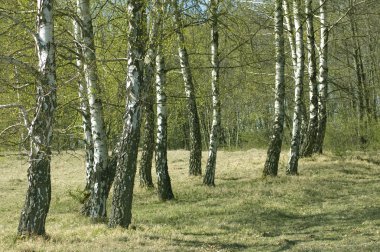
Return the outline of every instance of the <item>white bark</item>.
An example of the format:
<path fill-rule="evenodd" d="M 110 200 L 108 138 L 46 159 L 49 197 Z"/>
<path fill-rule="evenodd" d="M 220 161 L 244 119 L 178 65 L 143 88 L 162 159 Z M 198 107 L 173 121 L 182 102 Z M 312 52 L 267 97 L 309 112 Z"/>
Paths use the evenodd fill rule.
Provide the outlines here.
<path fill-rule="evenodd" d="M 220 110 L 219 89 L 219 63 L 218 50 L 219 44 L 218 21 L 218 10 L 219 0 L 211 0 L 211 59 L 212 69 L 211 73 L 212 79 L 211 83 L 212 89 L 213 118 L 212 123 L 209 146 L 209 151 L 207 163 L 206 168 L 206 173 L 204 178 L 203 183 L 210 186 L 214 186 L 217 153 L 218 141 L 219 134 L 220 130 L 221 114 Z"/>
<path fill-rule="evenodd" d="M 302 156 L 308 156 L 312 155 L 314 147 L 317 134 L 318 122 L 318 86 L 316 76 L 317 76 L 317 72 L 315 46 L 316 48 L 315 42 L 314 29 L 312 7 L 312 0 L 306 0 L 305 4 L 305 8 L 307 28 L 307 40 L 308 62 L 309 88 L 309 119 L 307 132 L 302 151 Z"/>
<path fill-rule="evenodd" d="M 53 132 L 53 116 L 56 106 L 56 76 L 54 34 L 53 1 L 47 0 L 37 0 L 37 24 L 36 45 L 39 63 L 38 74 L 39 75 L 37 87 L 37 104 L 34 117 L 30 124 L 29 130 L 29 134 L 31 141 L 31 148 L 29 160 L 30 164 L 28 171 L 28 187 L 24 206 L 21 213 L 18 230 L 19 235 L 45 235 L 45 224 L 50 205 L 51 195 L 50 165 L 51 157 L 51 144 Z"/>
<path fill-rule="evenodd" d="M 143 60 L 142 25 L 143 5 L 142 1 L 136 0 L 129 0 L 128 5 L 129 31 L 128 35 L 127 76 L 126 88 L 127 92 L 123 132 L 119 142 L 120 148 L 119 147 L 117 167 L 114 184 L 114 193 L 112 203 L 111 215 L 109 222 L 109 227 L 121 226 L 126 228 L 130 225 L 132 217 L 132 209 L 133 189 L 136 171 L 138 147 L 140 135 L 140 95 L 143 78 Z"/>
<path fill-rule="evenodd" d="M 326 128 L 327 122 L 327 118 L 328 80 L 328 39 L 329 31 L 327 21 L 326 0 L 320 0 L 320 21 L 321 25 L 320 54 L 319 61 L 318 94 L 318 131 L 316 144 L 313 152 L 322 153 L 322 150 Z"/>
<path fill-rule="evenodd" d="M 295 105 L 293 119 L 292 136 L 291 143 L 290 156 L 287 169 L 287 174 L 292 175 L 298 174 L 298 163 L 300 148 L 300 138 L 301 126 L 302 100 L 303 88 L 304 66 L 304 54 L 303 33 L 303 29 L 300 16 L 300 0 L 293 0 L 293 6 L 294 20 L 296 36 L 295 43 L 296 41 L 296 52 L 297 58 L 296 63 L 297 65 L 295 73 L 295 92 L 294 97 Z"/>
<path fill-rule="evenodd" d="M 98 81 L 95 47 L 91 13 L 89 0 L 77 0 L 78 13 L 82 22 L 82 35 L 83 39 L 82 50 L 84 59 L 83 64 L 84 73 L 87 86 L 87 92 L 90 110 L 91 120 L 91 127 L 94 149 L 94 164 L 93 162 L 94 177 L 93 186 L 90 198 L 91 204 L 89 215 L 94 219 L 100 219 L 105 218 L 106 214 L 107 187 L 106 178 L 108 158 L 108 152 L 107 139 L 105 131 L 103 115 L 103 110 L 101 96 L 101 90 Z"/>
<path fill-rule="evenodd" d="M 282 0 L 275 0 L 275 38 L 276 57 L 276 61 L 275 94 L 275 105 L 274 118 L 273 131 L 268 149 L 266 161 L 264 166 L 263 175 L 266 176 L 277 176 L 278 170 L 278 164 L 281 150 L 283 134 L 283 130 L 285 114 L 284 107 L 285 109 L 285 64 L 284 45 L 283 22 L 283 17 Z"/>
<path fill-rule="evenodd" d="M 91 186 L 93 179 L 93 168 L 94 154 L 93 141 L 91 129 L 91 119 L 87 95 L 87 86 L 82 77 L 83 75 L 83 64 L 82 59 L 83 55 L 81 46 L 82 40 L 82 30 L 80 26 L 76 20 L 73 21 L 74 29 L 74 34 L 76 53 L 77 53 L 76 64 L 78 72 L 78 94 L 80 103 L 79 108 L 82 118 L 83 135 L 83 139 L 85 144 L 85 163 L 86 179 L 86 183 L 85 190 L 89 192 L 91 191 Z"/>
<path fill-rule="evenodd" d="M 289 8 L 289 0 L 284 0 L 283 3 L 284 18 L 285 22 L 284 22 L 288 35 L 289 44 L 291 52 L 292 64 L 293 69 L 294 73 L 294 76 L 296 76 L 297 68 L 297 61 L 296 44 L 294 32 L 294 23 L 292 17 L 291 19 L 291 14 Z"/>
<path fill-rule="evenodd" d="M 201 175 L 201 163 L 202 151 L 201 136 L 199 118 L 197 108 L 196 99 L 192 75 L 189 60 L 188 54 L 185 45 L 185 40 L 183 32 L 183 26 L 179 8 L 178 9 L 178 5 L 177 0 L 172 0 L 174 15 L 173 14 L 174 21 L 175 31 L 177 35 L 178 49 L 181 69 L 183 77 L 185 88 L 185 94 L 187 99 L 187 103 L 190 128 L 190 146 L 189 175 Z"/>

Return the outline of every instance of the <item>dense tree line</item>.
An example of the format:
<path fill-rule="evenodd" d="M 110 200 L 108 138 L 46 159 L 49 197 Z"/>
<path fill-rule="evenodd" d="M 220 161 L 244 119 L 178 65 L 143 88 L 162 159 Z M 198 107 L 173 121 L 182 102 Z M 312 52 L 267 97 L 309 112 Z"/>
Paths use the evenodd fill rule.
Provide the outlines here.
<path fill-rule="evenodd" d="M 108 226 L 129 226 L 131 222 L 133 192 L 139 146 L 142 154 L 139 170 L 140 186 L 155 187 L 152 178 L 152 161 L 155 157 L 158 198 L 163 201 L 173 199 L 166 149 L 185 148 L 190 151 L 189 175 L 202 176 L 201 158 L 203 149 L 209 151 L 203 184 L 215 186 L 217 148 L 269 147 L 263 175 L 278 175 L 279 158 L 284 145 L 291 148 L 286 172 L 289 176 L 298 174 L 298 160 L 303 156 L 322 153 L 326 145 L 335 148 L 369 148 L 378 146 L 379 86 L 379 65 L 378 20 L 379 2 L 374 0 L 333 1 L 329 0 L 279 0 L 258 2 L 225 0 L 197 1 L 155 0 L 147 1 L 99 0 L 81 0 L 61 1 L 46 0 L 24 1 L 3 1 L 0 6 L 0 84 L 1 149 L 29 152 L 28 189 L 18 228 L 20 234 L 43 234 L 51 197 L 50 174 L 50 160 L 53 151 L 85 149 L 86 157 L 83 213 L 95 221 L 107 220 L 106 203 L 113 183 L 113 197 Z"/>

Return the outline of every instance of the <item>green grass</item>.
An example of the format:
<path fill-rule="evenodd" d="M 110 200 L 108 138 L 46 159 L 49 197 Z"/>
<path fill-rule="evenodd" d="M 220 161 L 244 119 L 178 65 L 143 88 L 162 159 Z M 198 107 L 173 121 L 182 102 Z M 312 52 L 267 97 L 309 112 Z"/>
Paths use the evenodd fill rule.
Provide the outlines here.
<path fill-rule="evenodd" d="M 188 153 L 184 151 L 169 151 L 169 168 L 176 200 L 164 203 L 158 201 L 154 190 L 147 191 L 136 185 L 135 190 L 133 214 L 133 228 L 126 230 L 120 228 L 110 229 L 104 224 L 93 224 L 87 219 L 79 214 L 80 204 L 69 194 L 84 185 L 83 157 L 81 153 L 68 153 L 54 157 L 52 167 L 52 200 L 46 228 L 50 239 L 35 238 L 23 240 L 17 238 L 16 233 L 19 215 L 23 203 L 26 187 L 26 160 L 15 157 L 0 157 L 0 251 L 288 251 L 380 251 L 380 166 L 368 161 L 356 159 L 354 154 L 345 158 L 326 155 L 305 159 L 300 162 L 300 176 L 290 177 L 283 175 L 287 157 L 281 157 L 280 177 L 274 178 L 262 179 L 261 175 L 266 151 L 258 150 L 219 152 L 215 189 L 203 186 L 201 178 L 188 176 Z"/>

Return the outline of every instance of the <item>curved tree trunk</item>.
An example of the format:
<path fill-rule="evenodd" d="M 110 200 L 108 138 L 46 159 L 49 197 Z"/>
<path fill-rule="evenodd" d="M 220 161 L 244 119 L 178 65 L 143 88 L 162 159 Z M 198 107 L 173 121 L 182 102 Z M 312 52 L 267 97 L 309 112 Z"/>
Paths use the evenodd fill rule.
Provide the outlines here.
<path fill-rule="evenodd" d="M 136 171 L 137 161 L 138 147 L 140 135 L 140 94 L 142 86 L 143 76 L 143 64 L 142 59 L 143 55 L 142 30 L 142 18 L 144 6 L 141 0 L 130 0 L 127 7 L 129 20 L 128 45 L 128 60 L 127 81 L 126 85 L 127 93 L 126 101 L 127 99 L 126 109 L 124 117 L 124 126 L 121 138 L 119 144 L 118 158 L 114 186 L 114 192 L 111 213 L 109 223 L 110 227 L 122 226 L 126 228 L 130 225 L 132 217 L 132 208 L 133 190 Z"/>
<path fill-rule="evenodd" d="M 213 118 L 211 131 L 210 138 L 209 153 L 206 168 L 206 173 L 203 182 L 203 184 L 211 186 L 215 186 L 214 179 L 215 181 L 215 173 L 217 153 L 218 140 L 220 129 L 221 115 L 220 111 L 219 88 L 219 67 L 218 48 L 219 44 L 218 21 L 218 16 L 217 9 L 218 11 L 219 0 L 211 0 L 211 14 L 212 18 L 211 37 L 211 52 L 212 74 L 212 88 L 213 110 Z"/>
<path fill-rule="evenodd" d="M 302 147 L 302 156 L 306 157 L 312 155 L 317 135 L 318 125 L 318 90 L 316 65 L 315 42 L 312 7 L 312 0 L 308 0 L 305 2 L 305 6 L 307 29 L 307 39 L 308 61 L 309 85 L 309 119 L 305 142 Z"/>
<path fill-rule="evenodd" d="M 108 197 L 107 188 L 107 179 L 108 173 L 107 169 L 108 165 L 108 154 L 107 137 L 105 131 L 103 115 L 103 109 L 101 95 L 101 90 L 98 82 L 98 78 L 94 40 L 94 36 L 92 22 L 89 0 L 77 0 L 78 13 L 82 23 L 82 34 L 83 42 L 82 46 L 83 58 L 84 59 L 83 64 L 84 73 L 87 85 L 87 92 L 90 110 L 91 120 L 91 130 L 93 139 L 94 151 L 93 176 L 94 180 L 92 186 L 89 201 L 89 208 L 87 213 L 94 221 L 103 220 L 106 216 L 106 202 Z"/>
<path fill-rule="evenodd" d="M 31 149 L 29 158 L 28 179 L 28 187 L 24 206 L 21 213 L 18 229 L 18 235 L 45 235 L 45 222 L 49 209 L 51 197 L 51 183 L 50 172 L 51 150 L 51 143 L 53 131 L 53 116 L 56 106 L 56 76 L 54 34 L 53 1 L 49 0 L 37 0 L 37 23 L 36 44 L 39 62 L 39 76 L 37 88 L 37 105 L 35 115 L 29 129 L 29 134 L 31 141 Z"/>
<path fill-rule="evenodd" d="M 326 0 L 320 0 L 320 15 L 321 29 L 320 52 L 319 69 L 318 100 L 318 129 L 316 142 L 314 148 L 314 152 L 322 154 L 324 138 L 326 129 L 327 121 L 327 116 L 328 82 L 328 37 L 329 33 L 327 21 L 326 4 Z"/>
<path fill-rule="evenodd" d="M 275 0 L 275 27 L 274 25 L 275 32 L 276 61 L 276 70 L 275 93 L 275 111 L 273 129 L 268 150 L 263 172 L 263 176 L 277 176 L 278 170 L 278 164 L 281 151 L 283 132 L 283 128 L 285 115 L 284 111 L 285 93 L 284 73 L 285 67 L 284 42 L 283 25 L 283 17 L 282 0 Z"/>
<path fill-rule="evenodd" d="M 187 100 L 188 115 L 189 119 L 190 131 L 190 149 L 189 172 L 190 175 L 202 175 L 201 166 L 202 150 L 201 135 L 199 119 L 197 108 L 196 99 L 192 75 L 191 70 L 189 63 L 189 59 L 185 45 L 185 41 L 182 29 L 183 29 L 182 21 L 180 13 L 178 6 L 177 0 L 172 0 L 174 11 L 174 19 L 175 31 L 177 35 L 178 46 L 180 62 L 183 77 L 185 86 L 185 92 Z"/>
<path fill-rule="evenodd" d="M 296 63 L 297 65 L 295 75 L 295 105 L 293 118 L 293 122 L 291 144 L 290 155 L 288 165 L 286 170 L 286 174 L 291 175 L 298 175 L 298 162 L 300 149 L 301 139 L 301 134 L 302 108 L 303 81 L 304 75 L 304 54 L 303 33 L 303 29 L 300 17 L 300 0 L 293 0 L 293 8 L 295 28 L 296 36 L 296 51 L 297 59 Z"/>

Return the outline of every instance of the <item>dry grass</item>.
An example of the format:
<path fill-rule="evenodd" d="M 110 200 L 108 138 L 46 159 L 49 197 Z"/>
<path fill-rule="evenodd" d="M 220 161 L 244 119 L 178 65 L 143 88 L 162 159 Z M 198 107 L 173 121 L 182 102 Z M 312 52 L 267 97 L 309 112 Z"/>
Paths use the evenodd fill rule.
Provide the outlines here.
<path fill-rule="evenodd" d="M 288 177 L 283 175 L 286 157 L 281 158 L 280 177 L 264 179 L 260 177 L 266 152 L 259 150 L 220 152 L 218 158 L 216 188 L 210 188 L 202 186 L 200 177 L 189 177 L 187 169 L 188 152 L 184 151 L 169 151 L 170 170 L 176 201 L 163 203 L 158 201 L 155 192 L 135 187 L 133 230 L 109 229 L 104 224 L 93 224 L 78 214 L 79 205 L 68 193 L 82 187 L 84 182 L 83 159 L 80 153 L 68 153 L 54 157 L 52 169 L 53 197 L 46 228 L 51 239 L 45 240 L 38 238 L 20 241 L 15 234 L 26 187 L 26 161 L 15 157 L 0 157 L 0 199 L 0 251 L 245 251 L 380 251 L 380 167 L 373 163 L 351 157 L 344 158 L 327 155 L 302 160 L 300 164 L 300 177 Z"/>

